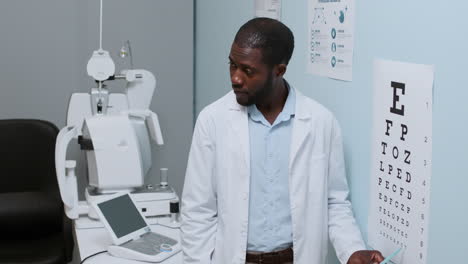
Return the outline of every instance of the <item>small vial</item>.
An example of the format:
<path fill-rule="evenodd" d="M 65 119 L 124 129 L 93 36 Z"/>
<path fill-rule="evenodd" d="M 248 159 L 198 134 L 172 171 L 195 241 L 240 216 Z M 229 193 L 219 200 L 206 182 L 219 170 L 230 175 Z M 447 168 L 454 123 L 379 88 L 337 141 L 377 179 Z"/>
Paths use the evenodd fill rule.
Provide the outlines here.
<path fill-rule="evenodd" d="M 128 39 L 123 45 L 119 51 L 119 56 L 122 60 L 122 65 L 124 69 L 133 69 L 133 63 L 132 52 L 130 42 Z"/>
<path fill-rule="evenodd" d="M 121 58 L 126 58 L 128 54 L 127 50 L 125 45 L 123 46 L 122 46 L 119 52 L 120 59 Z"/>
<path fill-rule="evenodd" d="M 161 168 L 160 171 L 161 172 L 160 177 L 160 186 L 163 188 L 167 188 L 168 186 L 168 178 L 167 173 L 168 169 L 166 168 Z"/>

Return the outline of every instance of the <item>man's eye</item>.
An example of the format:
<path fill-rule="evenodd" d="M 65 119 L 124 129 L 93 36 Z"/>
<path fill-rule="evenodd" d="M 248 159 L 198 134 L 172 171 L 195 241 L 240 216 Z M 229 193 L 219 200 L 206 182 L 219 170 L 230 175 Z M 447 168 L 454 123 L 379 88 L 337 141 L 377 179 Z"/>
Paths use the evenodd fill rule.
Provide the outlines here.
<path fill-rule="evenodd" d="M 228 63 L 231 69 L 232 68 L 236 68 L 238 66 L 234 65 L 236 64 L 232 62 L 228 62 Z"/>
<path fill-rule="evenodd" d="M 253 73 L 254 72 L 250 69 L 248 68 L 244 70 L 247 75 L 252 75 Z"/>

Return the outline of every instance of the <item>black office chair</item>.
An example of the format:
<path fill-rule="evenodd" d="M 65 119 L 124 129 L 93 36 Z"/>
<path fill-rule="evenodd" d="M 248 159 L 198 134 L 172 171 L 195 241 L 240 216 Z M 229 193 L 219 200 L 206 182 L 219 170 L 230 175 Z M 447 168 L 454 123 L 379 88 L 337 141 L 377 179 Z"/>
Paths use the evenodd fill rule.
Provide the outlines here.
<path fill-rule="evenodd" d="M 66 263 L 72 260 L 73 243 L 71 221 L 65 216 L 56 178 L 54 153 L 55 149 L 55 143 L 58 132 L 56 125 L 46 121 L 26 119 L 13 119 L 9 120 L 0 120 L 0 263 L 16 263 L 45 264 Z"/>

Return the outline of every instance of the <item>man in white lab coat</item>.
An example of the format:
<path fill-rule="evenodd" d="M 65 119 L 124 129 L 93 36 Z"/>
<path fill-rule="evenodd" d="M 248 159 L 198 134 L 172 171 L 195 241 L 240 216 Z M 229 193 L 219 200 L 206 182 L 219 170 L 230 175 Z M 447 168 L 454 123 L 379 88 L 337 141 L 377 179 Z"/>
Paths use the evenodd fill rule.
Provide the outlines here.
<path fill-rule="evenodd" d="M 233 42 L 229 56 L 231 81 L 233 90 L 204 109 L 197 119 L 190 152 L 182 198 L 182 243 L 184 263 L 210 264 L 247 263 L 270 263 L 325 264 L 329 239 L 333 245 L 342 264 L 365 264 L 381 262 L 383 258 L 380 252 L 366 250 L 353 216 L 345 174 L 340 128 L 334 116 L 322 106 L 293 88 L 283 77 L 294 48 L 293 34 L 285 25 L 275 19 L 257 18 L 249 21 L 240 28 Z"/>

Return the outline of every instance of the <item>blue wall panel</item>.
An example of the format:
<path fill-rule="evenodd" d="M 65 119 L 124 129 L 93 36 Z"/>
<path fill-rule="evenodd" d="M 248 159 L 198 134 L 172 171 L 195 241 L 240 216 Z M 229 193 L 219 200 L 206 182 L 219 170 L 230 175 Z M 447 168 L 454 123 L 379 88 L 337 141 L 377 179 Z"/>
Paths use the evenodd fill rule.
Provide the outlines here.
<path fill-rule="evenodd" d="M 468 54 L 466 47 L 468 40 L 468 22 L 466 16 L 468 1 L 436 1 L 370 0 L 356 1 L 355 39 L 353 81 L 345 82 L 306 74 L 307 40 L 307 0 L 283 1 L 282 21 L 292 29 L 295 35 L 296 49 L 285 76 L 295 87 L 324 105 L 334 112 L 342 127 L 345 145 L 345 156 L 352 200 L 357 220 L 366 239 L 368 210 L 372 115 L 372 65 L 375 58 L 387 59 L 415 63 L 435 65 L 435 75 L 433 117 L 433 170 L 431 192 L 431 210 L 429 226 L 429 264 L 465 262 L 464 256 L 468 249 L 468 226 L 468 172 L 468 136 L 468 88 L 466 83 Z M 252 0 L 225 1 L 203 0 L 196 3 L 196 89 L 196 113 L 200 112 L 202 108 L 227 92 L 230 88 L 227 59 L 233 38 L 238 28 L 254 14 L 254 5 Z M 335 259 L 331 258 L 330 263 L 336 263 Z"/>

